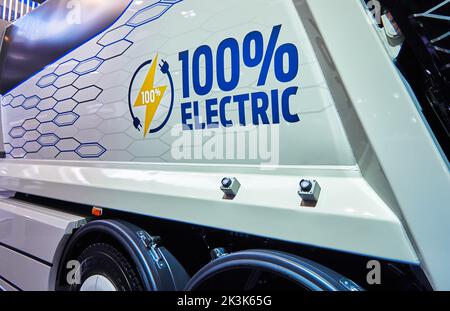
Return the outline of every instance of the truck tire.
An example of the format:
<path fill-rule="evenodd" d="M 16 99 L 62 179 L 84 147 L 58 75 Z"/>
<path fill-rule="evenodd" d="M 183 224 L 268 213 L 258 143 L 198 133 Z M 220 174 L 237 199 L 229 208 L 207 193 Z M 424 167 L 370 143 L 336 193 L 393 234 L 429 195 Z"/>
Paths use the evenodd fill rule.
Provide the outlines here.
<path fill-rule="evenodd" d="M 77 260 L 80 264 L 80 276 L 81 284 L 76 284 L 70 286 L 70 291 L 143 291 L 142 281 L 135 268 L 124 255 L 111 245 L 104 243 L 97 243 L 89 246 L 81 253 Z"/>
<path fill-rule="evenodd" d="M 361 291 L 363 289 L 353 282 L 336 272 L 328 268 L 310 260 L 294 255 L 282 252 L 269 250 L 246 250 L 224 255 L 210 262 L 194 275 L 187 285 L 186 290 L 190 291 L 201 290 L 290 290 L 325 291 Z"/>
<path fill-rule="evenodd" d="M 122 220 L 105 219 L 90 222 L 76 231 L 72 236 L 66 246 L 58 267 L 56 289 L 62 291 L 81 290 L 154 291 L 170 291 L 183 289 L 189 280 L 189 276 L 175 257 L 151 235 L 141 228 Z M 72 271 L 79 271 L 78 276 Z M 77 269 L 72 265 L 75 261 Z"/>

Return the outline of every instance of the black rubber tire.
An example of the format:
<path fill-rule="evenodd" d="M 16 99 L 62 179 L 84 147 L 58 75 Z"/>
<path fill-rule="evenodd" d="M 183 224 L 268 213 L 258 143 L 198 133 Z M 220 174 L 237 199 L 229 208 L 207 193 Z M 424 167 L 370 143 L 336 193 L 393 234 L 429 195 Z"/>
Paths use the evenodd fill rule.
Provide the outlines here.
<path fill-rule="evenodd" d="M 128 286 L 123 286 L 125 289 L 151 291 L 165 291 L 182 290 L 187 283 L 190 277 L 175 257 L 163 246 L 152 246 L 150 249 L 143 240 L 142 235 L 148 235 L 148 238 L 152 237 L 141 228 L 123 220 L 107 219 L 92 221 L 78 229 L 70 238 L 58 264 L 57 280 L 56 289 L 60 291 L 69 291 L 72 283 L 76 282 L 77 273 L 75 273 L 74 266 L 78 264 L 72 261 L 77 259 L 93 241 L 97 241 L 97 244 L 105 243 L 119 251 L 122 255 L 108 255 L 119 262 L 119 271 L 126 271 L 125 275 L 129 275 L 128 281 L 123 283 Z"/>
<path fill-rule="evenodd" d="M 142 291 L 143 289 L 142 281 L 139 276 L 136 269 L 124 255 L 114 247 L 112 245 L 104 243 L 97 243 L 91 245 L 84 249 L 77 259 L 79 261 L 80 265 L 81 284 L 75 284 L 70 286 L 70 291 L 79 291 L 84 281 L 92 275 L 102 275 L 112 282 L 118 291 Z"/>
<path fill-rule="evenodd" d="M 317 263 L 301 257 L 278 251 L 268 250 L 245 250 L 225 255 L 214 260 L 206 265 L 195 274 L 188 283 L 185 289 L 186 291 L 207 290 L 232 291 L 249 290 L 253 288 L 250 284 L 254 284 L 258 279 L 261 272 L 266 273 L 272 276 L 276 276 L 293 284 L 288 290 L 296 290 L 303 289 L 309 291 L 362 291 L 363 289 L 353 282 L 336 272 Z M 241 270 L 250 271 L 244 278 L 238 279 L 246 281 L 245 283 L 237 281 L 236 275 L 230 274 Z M 279 286 L 263 288 L 262 290 L 280 290 Z"/>

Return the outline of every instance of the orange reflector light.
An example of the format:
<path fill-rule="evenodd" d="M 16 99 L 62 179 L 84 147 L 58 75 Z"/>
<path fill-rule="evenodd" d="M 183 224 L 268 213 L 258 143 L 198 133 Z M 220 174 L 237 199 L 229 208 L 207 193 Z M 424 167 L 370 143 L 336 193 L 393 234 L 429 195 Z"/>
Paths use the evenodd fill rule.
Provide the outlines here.
<path fill-rule="evenodd" d="M 103 211 L 102 208 L 94 207 L 93 207 L 91 213 L 93 214 L 91 215 L 98 216 L 96 217 L 102 216 Z"/>

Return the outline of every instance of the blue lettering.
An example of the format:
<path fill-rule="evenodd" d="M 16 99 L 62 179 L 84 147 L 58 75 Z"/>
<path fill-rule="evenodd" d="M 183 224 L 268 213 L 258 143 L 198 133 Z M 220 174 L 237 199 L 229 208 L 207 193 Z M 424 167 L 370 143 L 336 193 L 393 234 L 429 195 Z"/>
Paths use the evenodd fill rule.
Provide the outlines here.
<path fill-rule="evenodd" d="M 277 91 L 276 89 L 271 91 L 272 110 L 272 123 L 274 124 L 278 124 L 280 123 L 279 112 L 279 106 L 278 93 L 278 89 Z"/>
<path fill-rule="evenodd" d="M 264 42 L 262 33 L 258 31 L 254 31 L 247 34 L 244 39 L 243 44 L 243 60 L 245 65 L 249 67 L 256 67 L 262 62 L 264 50 Z M 252 58 L 251 51 L 251 47 L 253 41 L 255 48 L 255 54 Z"/>
<path fill-rule="evenodd" d="M 240 70 L 240 60 L 239 45 L 236 39 L 229 38 L 222 41 L 219 45 L 217 51 L 217 80 L 219 88 L 223 91 L 229 91 L 234 90 L 237 86 L 239 82 Z M 225 74 L 225 49 L 229 49 L 231 53 L 231 77 L 230 81 L 226 81 Z"/>
<path fill-rule="evenodd" d="M 226 116 L 226 105 L 230 103 L 231 103 L 231 96 L 225 96 L 225 97 L 221 99 L 219 104 L 220 110 L 220 121 L 223 127 L 229 127 L 233 125 L 232 121 L 227 119 Z"/>
<path fill-rule="evenodd" d="M 208 128 L 218 128 L 219 124 L 219 122 L 212 119 L 218 117 L 217 104 L 217 98 L 213 98 L 215 99 L 207 99 L 205 103 L 206 113 L 206 123 Z"/>
<path fill-rule="evenodd" d="M 199 106 L 198 101 L 194 101 L 193 104 L 194 126 L 195 124 L 195 129 L 205 129 L 205 124 L 202 122 L 201 121 L 200 123 L 201 119 L 199 111 Z"/>
<path fill-rule="evenodd" d="M 289 87 L 283 92 L 282 97 L 282 114 L 285 120 L 290 123 L 295 123 L 301 120 L 298 115 L 299 114 L 291 114 L 290 109 L 290 96 L 298 94 L 297 93 L 298 87 Z"/>
<path fill-rule="evenodd" d="M 179 59 L 182 63 L 182 78 L 183 94 L 183 98 L 188 98 L 190 95 L 189 73 L 189 52 L 187 49 L 186 51 L 180 52 L 179 55 Z"/>
<path fill-rule="evenodd" d="M 233 101 L 238 103 L 239 109 L 238 107 L 239 113 L 239 122 L 241 126 L 245 126 L 246 125 L 245 112 L 245 102 L 249 100 L 249 94 L 244 94 L 240 95 L 236 95 L 233 97 Z"/>
<path fill-rule="evenodd" d="M 206 95 L 211 91 L 213 83 L 213 58 L 211 49 L 208 45 L 203 45 L 196 49 L 193 56 L 192 73 L 193 71 L 193 86 L 196 93 L 201 96 Z M 205 83 L 206 84 L 202 85 L 200 80 L 200 59 L 202 55 L 205 60 Z"/>
<path fill-rule="evenodd" d="M 252 120 L 254 125 L 259 125 L 259 118 L 261 118 L 262 124 L 270 124 L 267 112 L 269 106 L 269 102 L 268 95 L 264 92 L 255 92 L 251 94 L 252 114 Z M 258 105 L 259 102 L 261 102 L 261 106 Z"/>
<path fill-rule="evenodd" d="M 278 81 L 283 82 L 289 82 L 293 80 L 297 76 L 298 72 L 298 51 L 296 46 L 288 43 L 281 46 L 276 50 L 275 57 L 275 75 Z M 284 71 L 284 54 L 288 55 L 288 59 L 289 63 L 287 72 Z"/>

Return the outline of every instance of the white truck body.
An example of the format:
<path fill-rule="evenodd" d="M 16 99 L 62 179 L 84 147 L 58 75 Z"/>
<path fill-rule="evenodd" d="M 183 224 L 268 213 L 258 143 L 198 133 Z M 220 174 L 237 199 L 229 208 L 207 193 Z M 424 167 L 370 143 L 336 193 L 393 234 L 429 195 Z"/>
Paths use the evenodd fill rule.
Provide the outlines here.
<path fill-rule="evenodd" d="M 319 0 L 244 0 L 131 1 L 116 21 L 89 40 L 2 95 L 1 112 L 6 158 L 0 161 L 0 187 L 8 190 L 133 213 L 251 234 L 422 266 L 435 289 L 450 289 L 449 249 L 450 190 L 449 166 L 418 108 L 414 95 L 394 65 L 366 9 L 360 0 L 331 1 Z M 297 193 L 299 181 L 304 178 L 317 180 L 322 190 L 315 207 L 304 206 Z M 236 177 L 242 186 L 234 200 L 224 200 L 219 183 L 224 176 Z M 6 244 L 22 230 L 30 232 L 34 224 L 30 222 L 1 228 L 0 243 Z M 139 104 L 143 84 L 150 82 L 160 103 L 152 114 L 147 102 Z M 159 71 L 149 80 L 155 60 L 168 62 L 171 78 Z M 223 80 L 220 84 L 216 79 L 221 70 L 218 61 L 221 47 L 225 61 Z M 9 213 L 7 200 L 0 208 L 0 222 L 7 221 Z M 263 37 L 263 50 L 258 50 L 257 39 L 248 48 L 245 38 Z M 200 76 L 195 87 L 194 59 L 197 50 Z M 26 27 L 25 19 L 44 9 L 44 5 L 13 25 Z M 214 66 L 212 84 L 208 89 L 208 66 Z M 239 67 L 238 82 L 233 85 L 233 66 Z M 289 63 L 297 60 L 288 52 L 295 48 L 298 53 L 298 64 Z M 141 122 L 138 130 L 133 122 L 136 116 Z M 212 51 L 212 65 L 208 63 L 208 51 Z M 264 52 L 262 59 L 257 63 L 258 51 Z M 280 24 L 278 38 L 270 45 Z M 41 256 L 48 256 L 57 251 L 53 249 Z M 246 64 L 243 54 L 250 52 Z M 229 65 L 236 58 L 238 65 Z M 0 265 L 1 270 L 12 268 Z"/>

